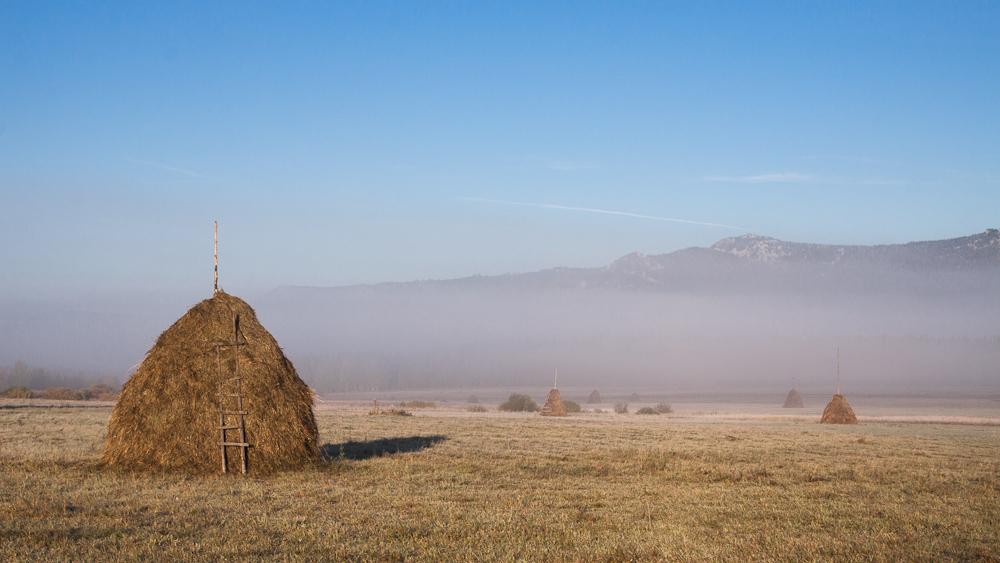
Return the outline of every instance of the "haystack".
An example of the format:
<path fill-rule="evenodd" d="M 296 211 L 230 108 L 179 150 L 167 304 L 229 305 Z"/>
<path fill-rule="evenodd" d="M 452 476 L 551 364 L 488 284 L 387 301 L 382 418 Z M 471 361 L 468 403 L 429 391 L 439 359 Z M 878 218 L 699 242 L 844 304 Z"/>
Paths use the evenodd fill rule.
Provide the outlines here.
<path fill-rule="evenodd" d="M 319 458 L 312 395 L 270 333 L 259 323 L 252 308 L 241 299 L 219 291 L 212 297 L 196 305 L 159 336 L 140 366 L 125 384 L 110 419 L 101 464 L 135 470 L 173 471 L 193 474 L 221 472 L 220 421 L 220 381 L 234 377 L 238 360 L 247 448 L 247 472 L 262 475 L 278 470 L 297 468 Z M 228 448 L 229 472 L 239 472 L 240 448 Z M 238 319 L 238 341 L 244 345 L 234 346 L 234 319 Z"/>
<path fill-rule="evenodd" d="M 793 387 L 788 394 L 784 403 L 783 408 L 804 408 L 804 405 L 802 401 L 801 397 L 797 391 Z"/>
<path fill-rule="evenodd" d="M 601 397 L 598 391 L 595 389 L 590 395 L 588 399 L 588 404 L 598 404 L 602 403 Z"/>
<path fill-rule="evenodd" d="M 639 402 L 640 400 L 640 396 L 635 392 L 634 392 L 630 395 L 629 400 L 631 402 Z"/>
<path fill-rule="evenodd" d="M 545 403 L 540 412 L 540 416 L 557 416 L 562 417 L 569 416 L 562 401 L 560 392 L 554 388 L 548 393 Z"/>
<path fill-rule="evenodd" d="M 834 395 L 831 400 L 825 408 L 820 422 L 832 424 L 858 424 L 858 421 L 853 411 L 844 396 L 838 393 Z"/>

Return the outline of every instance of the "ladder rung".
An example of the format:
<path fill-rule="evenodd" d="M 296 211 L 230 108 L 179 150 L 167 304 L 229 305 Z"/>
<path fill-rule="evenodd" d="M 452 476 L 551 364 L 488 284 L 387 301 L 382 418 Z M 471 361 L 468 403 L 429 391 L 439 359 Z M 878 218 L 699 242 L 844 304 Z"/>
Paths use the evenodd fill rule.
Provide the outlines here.
<path fill-rule="evenodd" d="M 219 428 L 220 430 L 224 430 L 239 429 L 244 427 L 241 425 L 227 425 L 225 426 L 220 426 Z"/>
<path fill-rule="evenodd" d="M 217 393 L 217 396 L 226 397 L 239 397 L 242 395 L 238 393 Z"/>
<path fill-rule="evenodd" d="M 226 415 L 246 415 L 248 411 L 232 411 L 224 410 L 219 412 L 221 413 L 219 414 Z"/>
<path fill-rule="evenodd" d="M 216 382 L 219 384 L 222 384 L 242 379 L 241 375 L 236 377 L 234 377 L 227 379 Z"/>
<path fill-rule="evenodd" d="M 249 447 L 250 445 L 249 443 L 241 442 L 220 442 L 221 447 L 222 446 L 228 446 L 245 447 Z"/>

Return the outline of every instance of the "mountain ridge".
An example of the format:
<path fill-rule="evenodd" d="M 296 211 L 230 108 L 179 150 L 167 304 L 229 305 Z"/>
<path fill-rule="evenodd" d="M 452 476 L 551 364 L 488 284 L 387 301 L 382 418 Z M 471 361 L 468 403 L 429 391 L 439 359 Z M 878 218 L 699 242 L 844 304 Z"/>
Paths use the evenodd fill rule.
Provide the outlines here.
<path fill-rule="evenodd" d="M 970 283 L 977 288 L 988 283 L 992 271 L 1000 268 L 1000 229 L 988 229 L 983 232 L 959 238 L 884 245 L 831 245 L 791 242 L 755 234 L 725 238 L 708 247 L 692 247 L 655 255 L 632 252 L 604 266 L 591 268 L 557 267 L 530 272 L 494 275 L 476 275 L 458 278 L 327 287 L 307 286 L 279 286 L 264 296 L 267 301 L 291 293 L 336 291 L 361 292 L 423 287 L 462 288 L 515 287 L 542 289 L 576 289 L 597 288 L 621 290 L 714 291 L 788 291 L 838 286 L 843 290 L 876 291 L 892 286 L 896 291 L 923 290 L 929 285 L 955 283 L 967 290 Z"/>

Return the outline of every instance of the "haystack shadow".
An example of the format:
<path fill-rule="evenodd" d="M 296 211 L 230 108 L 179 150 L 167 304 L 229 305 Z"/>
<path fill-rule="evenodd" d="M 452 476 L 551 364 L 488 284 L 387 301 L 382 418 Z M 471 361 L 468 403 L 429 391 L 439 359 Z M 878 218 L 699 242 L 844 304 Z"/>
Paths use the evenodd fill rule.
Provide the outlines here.
<path fill-rule="evenodd" d="M 362 460 L 374 457 L 381 457 L 387 455 L 401 453 L 413 453 L 430 447 L 448 438 L 439 434 L 430 436 L 415 436 L 386 438 L 362 442 L 350 441 L 338 444 L 325 444 L 319 447 L 322 458 L 328 461 L 339 459 Z"/>

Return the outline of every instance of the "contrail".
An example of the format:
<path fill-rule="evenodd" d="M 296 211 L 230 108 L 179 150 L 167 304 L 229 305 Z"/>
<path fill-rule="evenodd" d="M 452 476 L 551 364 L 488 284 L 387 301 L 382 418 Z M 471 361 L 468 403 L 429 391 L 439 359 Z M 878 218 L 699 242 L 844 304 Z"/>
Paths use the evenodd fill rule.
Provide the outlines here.
<path fill-rule="evenodd" d="M 617 211 L 587 208 L 549 204 L 503 201 L 490 199 L 470 197 L 461 197 L 460 199 L 466 200 L 509 205 L 577 211 L 616 215 L 655 220 L 725 228 L 746 231 L 751 230 L 746 228 L 722 224 L 653 216 Z"/>

